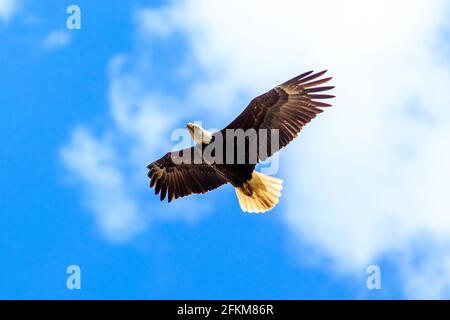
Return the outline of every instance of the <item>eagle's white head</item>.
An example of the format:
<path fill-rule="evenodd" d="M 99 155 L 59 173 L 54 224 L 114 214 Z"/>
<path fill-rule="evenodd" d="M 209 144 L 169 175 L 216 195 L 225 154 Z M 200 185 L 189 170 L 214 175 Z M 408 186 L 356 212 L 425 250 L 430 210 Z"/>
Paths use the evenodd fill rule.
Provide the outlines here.
<path fill-rule="evenodd" d="M 204 129 L 199 125 L 194 123 L 189 123 L 185 126 L 188 130 L 188 131 L 195 143 L 200 144 L 207 144 L 211 142 L 212 138 L 212 133 Z"/>

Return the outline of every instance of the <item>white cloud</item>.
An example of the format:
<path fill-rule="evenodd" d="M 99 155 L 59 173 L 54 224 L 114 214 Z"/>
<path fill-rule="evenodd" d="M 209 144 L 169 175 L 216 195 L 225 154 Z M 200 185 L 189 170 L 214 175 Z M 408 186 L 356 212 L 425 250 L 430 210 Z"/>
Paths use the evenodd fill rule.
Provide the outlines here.
<path fill-rule="evenodd" d="M 17 11 L 18 7 L 18 5 L 17 1 L 13 0 L 0 0 L 0 21 L 9 21 L 12 17 Z"/>
<path fill-rule="evenodd" d="M 146 165 L 162 156 L 174 146 L 170 141 L 172 131 L 180 120 L 172 110 L 179 110 L 180 108 L 172 97 L 164 95 L 148 86 L 151 69 L 148 63 L 151 59 L 147 50 L 141 52 L 132 52 L 127 55 L 117 55 L 111 59 L 109 70 L 109 87 L 108 98 L 110 106 L 109 113 L 113 124 L 99 135 L 84 127 L 73 129 L 69 143 L 61 148 L 61 158 L 70 173 L 83 187 L 83 201 L 88 211 L 92 212 L 99 227 L 106 239 L 115 242 L 124 242 L 146 230 L 151 223 L 181 221 L 188 223 L 195 223 L 203 216 L 211 211 L 210 205 L 198 204 L 194 196 L 177 201 L 169 206 L 164 206 L 148 187 L 148 182 Z M 189 137 L 188 133 L 183 129 L 185 141 Z"/>
<path fill-rule="evenodd" d="M 195 98 L 200 91 L 204 102 L 215 101 L 214 112 L 218 106 L 228 115 L 235 114 L 242 108 L 242 94 L 250 97 L 298 73 L 311 68 L 329 68 L 335 79 L 337 97 L 334 108 L 320 116 L 281 157 L 289 174 L 285 178 L 286 187 L 283 200 L 287 225 L 298 238 L 314 246 L 323 257 L 332 258 L 338 271 L 359 272 L 384 257 L 390 257 L 403 271 L 405 287 L 414 291 L 404 291 L 413 298 L 421 287 L 428 286 L 426 291 L 431 297 L 449 295 L 450 276 L 446 272 L 435 278 L 429 276 L 440 265 L 447 265 L 450 250 L 432 250 L 421 254 L 428 261 L 426 266 L 414 264 L 409 257 L 415 252 L 412 244 L 424 234 L 430 247 L 450 242 L 450 198 L 446 195 L 450 189 L 450 142 L 450 67 L 445 59 L 442 31 L 448 26 L 448 2 L 440 0 L 393 1 L 236 1 L 199 1 L 173 1 L 171 5 L 161 10 L 161 17 L 178 17 L 158 20 L 159 29 L 182 32 L 188 38 L 196 62 L 206 74 L 206 79 L 194 84 L 192 92 Z M 442 285 L 429 284 L 427 280 L 440 281 Z M 161 26 L 161 20 L 171 25 Z M 155 11 L 149 16 L 158 16 Z"/>
<path fill-rule="evenodd" d="M 144 37 L 148 37 L 149 35 L 153 35 L 161 37 L 166 37 L 170 35 L 173 30 L 174 25 L 178 22 L 174 15 L 175 11 L 174 11 L 169 8 L 162 8 L 158 10 L 148 9 L 143 8 L 136 15 L 136 19 L 138 24 L 140 28 L 140 31 Z"/>
<path fill-rule="evenodd" d="M 43 41 L 43 45 L 45 49 L 52 50 L 60 49 L 65 47 L 71 43 L 72 37 L 69 31 L 65 30 L 56 30 L 51 32 L 46 35 Z"/>
<path fill-rule="evenodd" d="M 319 256 L 333 261 L 338 272 L 364 273 L 366 266 L 387 259 L 399 267 L 407 297 L 444 297 L 449 294 L 450 276 L 445 270 L 450 254 L 450 198 L 446 195 L 450 189 L 450 107 L 450 69 L 444 50 L 448 50 L 448 39 L 440 38 L 448 24 L 448 2 L 443 0 L 357 1 L 291 1 L 231 0 L 223 1 L 174 1 L 160 9 L 143 9 L 137 16 L 141 42 L 147 37 L 158 36 L 169 41 L 175 32 L 185 36 L 190 47 L 179 69 L 188 74 L 199 74 L 183 103 L 200 106 L 196 113 L 206 110 L 218 115 L 208 119 L 208 125 L 219 127 L 240 111 L 248 99 L 299 73 L 312 68 L 329 68 L 336 87 L 335 106 L 320 116 L 279 156 L 285 167 L 285 189 L 280 206 L 287 226 L 298 239 L 309 244 Z M 167 123 L 163 106 L 182 103 L 173 97 L 141 89 L 142 75 L 151 72 L 144 56 L 132 56 L 138 62 L 130 72 L 123 72 L 128 57 L 117 57 L 112 63 L 110 98 L 114 139 L 132 141 L 128 153 L 120 158 L 133 168 L 129 178 L 136 182 L 142 175 L 140 161 L 159 155 L 175 122 Z M 138 194 L 134 194 L 137 211 L 142 210 Z M 74 169 L 82 178 L 87 169 L 83 167 Z M 116 165 L 114 171 L 123 174 L 123 170 Z M 160 118 L 155 126 L 147 125 Z M 89 188 L 89 177 L 84 177 L 85 182 Z M 417 250 L 425 246 L 431 250 Z M 120 148 L 115 142 L 113 149 Z"/>
<path fill-rule="evenodd" d="M 113 241 L 122 241 L 142 230 L 146 226 L 139 212 L 134 199 L 126 187 L 126 178 L 120 168 L 118 161 L 119 157 L 115 153 L 113 137 L 111 136 L 101 139 L 94 137 L 86 128 L 78 128 L 73 131 L 70 143 L 61 150 L 61 156 L 69 170 L 76 173 L 77 178 L 81 180 L 85 187 L 85 205 L 96 215 L 98 224 L 104 236 Z"/>

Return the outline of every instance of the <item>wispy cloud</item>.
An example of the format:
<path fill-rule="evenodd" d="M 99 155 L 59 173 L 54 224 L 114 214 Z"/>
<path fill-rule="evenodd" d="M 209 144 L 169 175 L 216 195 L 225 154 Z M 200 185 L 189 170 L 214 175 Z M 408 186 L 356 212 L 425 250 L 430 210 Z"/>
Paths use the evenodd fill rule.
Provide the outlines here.
<path fill-rule="evenodd" d="M 16 12 L 17 12 L 18 8 L 18 2 L 15 0 L 0 0 L 0 21 L 5 21 L 5 22 L 9 21 Z"/>
<path fill-rule="evenodd" d="M 114 150 L 112 136 L 100 138 L 95 137 L 85 128 L 76 128 L 72 133 L 72 138 L 68 145 L 61 150 L 61 156 L 69 170 L 75 173 L 77 178 L 84 184 L 84 204 L 95 214 L 99 226 L 103 234 L 109 239 L 115 241 L 122 241 L 141 230 L 146 225 L 140 216 L 133 197 L 135 195 L 130 195 L 126 185 L 125 177 L 118 164 L 118 157 Z"/>
<path fill-rule="evenodd" d="M 48 50 L 54 50 L 63 48 L 70 44 L 72 37 L 69 31 L 65 30 L 56 30 L 49 33 L 44 37 L 43 42 L 43 47 Z"/>
<path fill-rule="evenodd" d="M 174 97 L 146 86 L 152 74 L 151 55 L 148 49 L 138 45 L 140 50 L 112 57 L 109 66 L 109 88 L 108 95 L 110 107 L 109 114 L 113 124 L 100 135 L 96 135 L 87 127 L 76 128 L 72 131 L 70 140 L 61 150 L 61 157 L 70 174 L 81 184 L 83 191 L 83 202 L 88 210 L 93 213 L 98 225 L 107 239 L 116 242 L 125 241 L 145 230 L 150 224 L 155 222 L 184 221 L 188 223 L 196 223 L 200 217 L 207 214 L 212 209 L 207 205 L 199 205 L 194 198 L 186 198 L 162 210 L 162 206 L 157 197 L 153 196 L 148 186 L 149 182 L 146 167 L 148 163 L 164 155 L 173 146 L 170 141 L 172 131 L 178 125 L 180 120 L 176 113 L 169 110 L 181 110 L 179 103 Z M 189 134 L 184 130 L 186 139 Z"/>

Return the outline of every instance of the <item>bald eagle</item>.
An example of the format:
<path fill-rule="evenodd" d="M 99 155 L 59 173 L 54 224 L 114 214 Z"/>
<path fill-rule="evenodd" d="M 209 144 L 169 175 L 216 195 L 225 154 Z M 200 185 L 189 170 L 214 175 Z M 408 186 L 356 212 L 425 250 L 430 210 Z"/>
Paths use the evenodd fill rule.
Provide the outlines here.
<path fill-rule="evenodd" d="M 169 201 L 192 194 L 203 194 L 230 182 L 234 186 L 241 209 L 245 212 L 265 212 L 275 207 L 281 195 L 282 180 L 255 171 L 256 164 L 268 158 L 292 141 L 306 124 L 325 108 L 332 105 L 317 100 L 333 98 L 335 96 L 322 93 L 335 88 L 331 86 L 320 86 L 333 78 L 322 78 L 326 71 L 315 73 L 309 71 L 293 78 L 279 85 L 267 92 L 253 99 L 240 115 L 222 130 L 213 133 L 207 131 L 197 124 L 188 123 L 186 127 L 195 143 L 193 147 L 169 153 L 147 166 L 151 189 L 155 187 L 155 194 L 160 194 L 161 202 L 167 197 Z M 265 132 L 265 136 L 259 133 Z"/>

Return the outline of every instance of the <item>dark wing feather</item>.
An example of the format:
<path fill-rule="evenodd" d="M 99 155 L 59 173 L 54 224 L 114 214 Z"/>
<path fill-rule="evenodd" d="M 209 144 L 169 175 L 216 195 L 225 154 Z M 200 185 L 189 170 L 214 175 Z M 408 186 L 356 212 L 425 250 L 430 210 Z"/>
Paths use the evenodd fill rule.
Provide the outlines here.
<path fill-rule="evenodd" d="M 323 111 L 321 108 L 332 106 L 330 104 L 318 101 L 324 99 L 334 98 L 334 96 L 322 93 L 335 88 L 332 86 L 320 86 L 333 78 L 319 78 L 327 72 L 324 71 L 313 74 L 312 70 L 291 79 L 267 92 L 253 99 L 247 107 L 235 120 L 222 130 L 231 129 L 241 129 L 245 130 L 252 129 L 279 129 L 279 148 L 271 151 L 271 145 L 270 134 L 267 140 L 267 155 L 259 154 L 261 160 L 264 160 L 285 146 L 295 138 L 304 126 L 312 120 L 315 116 Z"/>
<path fill-rule="evenodd" d="M 201 161 L 193 161 L 195 156 L 200 150 L 196 147 L 192 147 L 175 152 L 170 152 L 158 160 L 146 166 L 149 170 L 148 175 L 150 179 L 150 187 L 155 189 L 155 194 L 160 193 L 160 198 L 162 202 L 167 194 L 169 203 L 175 198 L 183 197 L 194 193 L 198 194 L 208 192 L 229 182 L 211 166 Z M 181 159 L 188 160 L 182 162 Z"/>

